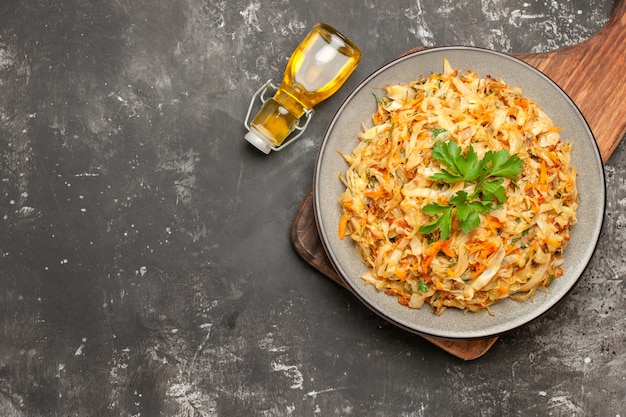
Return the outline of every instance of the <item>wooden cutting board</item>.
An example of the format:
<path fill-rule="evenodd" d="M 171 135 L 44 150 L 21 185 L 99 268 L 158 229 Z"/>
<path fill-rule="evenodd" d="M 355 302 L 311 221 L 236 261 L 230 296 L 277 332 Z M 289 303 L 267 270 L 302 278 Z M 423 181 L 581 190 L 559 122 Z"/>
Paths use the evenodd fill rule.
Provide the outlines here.
<path fill-rule="evenodd" d="M 514 55 L 543 72 L 564 90 L 576 104 L 587 121 L 597 141 L 602 159 L 606 162 L 626 133 L 626 108 L 623 107 L 626 102 L 626 0 L 616 0 L 611 18 L 605 27 L 590 39 L 577 45 L 546 53 Z M 315 222 L 312 191 L 308 191 L 292 223 L 291 234 L 293 246 L 303 259 L 327 277 L 349 290 L 348 286 L 333 268 L 325 252 L 319 236 Z M 478 358 L 486 353 L 498 339 L 497 337 L 477 340 L 448 340 L 427 336 L 422 337 L 447 352 L 461 359 L 470 360 Z"/>

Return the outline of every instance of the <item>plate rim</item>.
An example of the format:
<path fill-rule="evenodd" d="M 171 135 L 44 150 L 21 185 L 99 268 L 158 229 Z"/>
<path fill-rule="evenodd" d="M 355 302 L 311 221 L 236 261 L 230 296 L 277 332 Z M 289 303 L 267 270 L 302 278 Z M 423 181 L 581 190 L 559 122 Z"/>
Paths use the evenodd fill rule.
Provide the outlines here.
<path fill-rule="evenodd" d="M 470 46 L 439 46 L 416 50 L 395 58 L 372 72 L 359 83 L 342 102 L 335 112 L 326 129 L 315 162 L 313 182 L 313 208 L 316 226 L 324 251 L 332 266 L 351 292 L 367 307 L 382 318 L 395 325 L 410 332 L 431 337 L 452 340 L 472 340 L 490 338 L 514 331 L 531 323 L 543 317 L 564 300 L 579 283 L 596 251 L 602 231 L 606 214 L 606 191 L 605 168 L 601 158 L 600 150 L 596 139 L 586 119 L 572 98 L 555 82 L 548 76 L 535 67 L 510 54 L 485 48 Z M 568 101 L 580 119 L 587 133 L 586 137 L 592 139 L 594 166 L 600 170 L 601 194 L 601 215 L 599 221 L 599 227 L 594 228 L 593 244 L 588 250 L 577 277 L 560 297 L 552 302 L 542 311 L 524 322 L 514 325 L 502 330 L 491 332 L 469 331 L 459 335 L 444 331 L 428 331 L 408 326 L 392 317 L 388 314 L 368 301 L 354 285 L 352 281 L 339 262 L 331 247 L 323 227 L 323 221 L 320 209 L 320 197 L 319 188 L 322 162 L 327 150 L 332 132 L 338 118 L 349 104 L 354 96 L 369 85 L 369 83 L 384 71 L 404 61 L 413 59 L 418 56 L 446 51 L 464 51 L 486 53 L 511 61 L 526 68 L 549 83 L 560 94 Z"/>

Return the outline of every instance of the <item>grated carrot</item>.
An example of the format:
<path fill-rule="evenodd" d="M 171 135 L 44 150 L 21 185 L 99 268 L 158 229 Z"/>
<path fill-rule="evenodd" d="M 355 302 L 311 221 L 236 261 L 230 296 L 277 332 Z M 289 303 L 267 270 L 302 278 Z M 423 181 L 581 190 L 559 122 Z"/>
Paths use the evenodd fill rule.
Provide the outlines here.
<path fill-rule="evenodd" d="M 472 311 L 486 309 L 500 298 L 528 298 L 537 287 L 522 291 L 517 288 L 529 288 L 529 279 L 545 266 L 537 285 L 546 285 L 562 271 L 557 265 L 561 265 L 572 227 L 576 222 L 578 195 L 576 187 L 576 169 L 570 163 L 571 144 L 560 140 L 561 131 L 533 100 L 501 80 L 487 76 L 481 79 L 476 72 L 455 70 L 444 59 L 444 71 L 409 83 L 387 86 L 387 97 L 380 101 L 372 118 L 374 126 L 363 131 L 355 148 L 342 156 L 349 167 L 340 179 L 346 190 L 340 197 L 339 237 L 350 236 L 369 271 L 364 278 L 379 290 L 398 297 L 398 302 L 408 306 L 416 286 L 400 284 L 418 275 L 433 294 L 423 300 L 438 314 L 451 307 Z M 502 182 L 506 192 L 506 200 L 490 213 L 481 215 L 479 225 L 467 233 L 461 231 L 457 207 L 452 214 L 450 237 L 444 241 L 435 234 L 422 235 L 418 230 L 435 217 L 424 214 L 423 207 L 434 204 L 449 205 L 451 197 L 460 190 L 461 182 L 445 184 L 430 177 L 446 168 L 432 153 L 436 141 L 454 141 L 463 150 L 472 145 L 481 158 L 488 151 L 506 150 L 517 155 L 524 162 L 520 179 Z M 462 188 L 471 196 L 472 180 Z M 547 267 L 538 260 L 549 261 Z"/>

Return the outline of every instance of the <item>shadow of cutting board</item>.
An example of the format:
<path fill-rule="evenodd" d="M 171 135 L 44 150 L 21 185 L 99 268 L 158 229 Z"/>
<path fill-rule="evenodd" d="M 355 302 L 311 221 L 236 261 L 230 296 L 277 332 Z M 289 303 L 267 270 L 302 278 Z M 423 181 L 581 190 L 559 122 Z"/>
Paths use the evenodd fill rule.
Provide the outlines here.
<path fill-rule="evenodd" d="M 626 57 L 626 0 L 616 0 L 611 18 L 605 27 L 591 38 L 577 45 L 546 53 L 514 55 L 518 58 L 540 70 L 562 88 L 576 104 L 587 121 L 598 144 L 602 159 L 605 163 L 626 133 Z M 315 222 L 312 191 L 308 191 L 292 223 L 291 234 L 293 246 L 303 259 L 326 276 L 345 288 L 350 289 L 333 268 L 331 263 L 327 257 L 320 239 Z M 461 359 L 470 360 L 478 358 L 486 353 L 498 339 L 497 337 L 477 340 L 448 340 L 427 336 L 421 336 L 445 351 Z"/>

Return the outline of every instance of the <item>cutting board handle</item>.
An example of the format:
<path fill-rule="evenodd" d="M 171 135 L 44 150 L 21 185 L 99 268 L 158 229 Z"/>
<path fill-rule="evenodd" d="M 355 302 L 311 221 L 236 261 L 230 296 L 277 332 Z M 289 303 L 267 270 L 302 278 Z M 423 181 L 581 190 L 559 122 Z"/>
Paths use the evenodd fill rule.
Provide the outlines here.
<path fill-rule="evenodd" d="M 543 72 L 562 88 L 576 104 L 588 123 L 598 144 L 603 161 L 606 162 L 626 133 L 626 112 L 623 107 L 626 100 L 626 0 L 616 0 L 611 17 L 604 28 L 587 40 L 576 45 L 545 53 L 515 55 L 519 58 Z"/>

